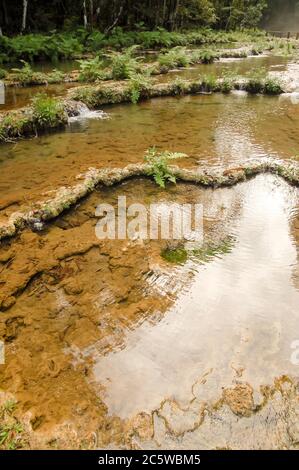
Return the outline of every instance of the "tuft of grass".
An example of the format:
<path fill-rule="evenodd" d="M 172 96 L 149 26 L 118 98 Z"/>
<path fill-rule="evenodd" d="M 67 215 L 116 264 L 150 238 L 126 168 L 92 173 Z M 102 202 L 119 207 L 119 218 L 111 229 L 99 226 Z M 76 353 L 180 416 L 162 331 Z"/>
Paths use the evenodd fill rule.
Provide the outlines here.
<path fill-rule="evenodd" d="M 171 94 L 174 95 L 181 95 L 185 94 L 187 88 L 186 83 L 187 82 L 182 79 L 183 78 L 177 77 L 176 78 L 172 84 L 171 89 Z"/>
<path fill-rule="evenodd" d="M 25 86 L 34 85 L 45 84 L 46 82 L 45 74 L 38 72 L 34 72 L 31 66 L 27 61 L 21 60 L 22 65 L 23 64 L 21 68 L 15 68 L 11 69 L 11 71 L 10 78 L 14 81 L 18 82 L 20 85 Z"/>
<path fill-rule="evenodd" d="M 139 101 L 142 95 L 146 94 L 149 90 L 151 86 L 151 81 L 149 75 L 145 74 L 135 74 L 131 76 L 129 84 L 129 89 L 131 100 L 133 104 L 137 104 Z"/>
<path fill-rule="evenodd" d="M 18 420 L 13 414 L 16 408 L 16 402 L 12 401 L 8 401 L 0 408 L 0 449 L 5 450 L 16 450 L 24 448 L 25 444 L 24 435 L 24 429 L 22 425 Z"/>
<path fill-rule="evenodd" d="M 2 80 L 6 78 L 7 74 L 6 70 L 5 70 L 1 68 L 0 69 L 0 80 Z"/>
<path fill-rule="evenodd" d="M 235 74 L 228 70 L 222 74 L 221 89 L 221 91 L 226 94 L 231 92 L 234 88 L 234 83 L 236 82 L 237 78 Z"/>
<path fill-rule="evenodd" d="M 48 84 L 58 84 L 64 82 L 65 75 L 64 74 L 62 71 L 56 69 L 52 69 L 54 70 L 46 76 Z"/>
<path fill-rule="evenodd" d="M 140 63 L 141 57 L 135 57 L 134 53 L 139 46 L 135 45 L 127 49 L 122 53 L 116 52 L 112 52 L 110 55 L 111 60 L 112 78 L 117 80 L 128 79 L 133 75 L 141 71 Z"/>
<path fill-rule="evenodd" d="M 175 47 L 166 53 L 161 55 L 159 55 L 158 60 L 160 67 L 161 67 L 167 70 L 178 67 L 185 67 L 189 66 L 191 62 L 191 58 L 184 47 Z"/>
<path fill-rule="evenodd" d="M 218 88 L 217 78 L 213 75 L 209 74 L 210 75 L 205 75 L 202 80 L 202 84 L 204 91 L 208 92 L 212 92 L 217 90 Z"/>
<path fill-rule="evenodd" d="M 246 90 L 250 93 L 255 94 L 262 93 L 264 89 L 264 82 L 267 76 L 267 72 L 265 68 L 261 66 L 261 68 L 250 71 L 247 75 L 248 79 L 246 85 Z"/>
<path fill-rule="evenodd" d="M 9 142 L 16 138 L 21 136 L 28 131 L 30 132 L 30 119 L 26 117 L 21 117 L 13 115 L 6 115 L 0 122 L 0 142 Z"/>
<path fill-rule="evenodd" d="M 85 60 L 78 60 L 80 72 L 79 79 L 80 81 L 89 82 L 94 82 L 98 80 L 105 80 L 107 77 L 107 73 L 105 70 L 103 62 L 98 56 L 94 58 Z"/>
<path fill-rule="evenodd" d="M 169 167 L 169 162 L 173 160 L 186 157 L 186 155 L 182 153 L 175 153 L 167 151 L 159 152 L 153 147 L 148 150 L 145 155 L 145 162 L 149 164 L 150 168 L 148 174 L 153 177 L 156 184 L 162 188 L 165 188 L 167 181 L 171 183 L 176 184 L 176 178 Z"/>
<path fill-rule="evenodd" d="M 62 103 L 55 99 L 42 93 L 36 96 L 32 101 L 33 109 L 33 116 L 35 121 L 38 126 L 44 128 L 44 127 L 53 128 L 57 127 L 65 122 L 65 116 L 64 109 Z"/>
<path fill-rule="evenodd" d="M 219 59 L 219 54 L 211 50 L 202 50 L 198 55 L 198 61 L 204 64 L 212 64 L 215 60 Z"/>
<path fill-rule="evenodd" d="M 281 84 L 279 80 L 280 79 L 269 77 L 265 80 L 264 85 L 264 93 L 272 95 L 277 95 L 282 93 L 283 92 Z"/>

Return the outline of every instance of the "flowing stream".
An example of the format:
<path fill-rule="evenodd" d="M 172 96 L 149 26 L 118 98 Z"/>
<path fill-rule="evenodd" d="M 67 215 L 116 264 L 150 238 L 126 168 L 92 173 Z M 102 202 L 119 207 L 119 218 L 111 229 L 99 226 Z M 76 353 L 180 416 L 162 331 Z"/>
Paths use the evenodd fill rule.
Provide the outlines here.
<path fill-rule="evenodd" d="M 287 448 L 298 448 L 298 393 L 293 381 L 298 375 L 298 365 L 294 359 L 294 342 L 299 341 L 299 192 L 276 175 L 261 175 L 231 188 L 211 190 L 180 183 L 161 190 L 150 180 L 136 179 L 111 188 L 100 188 L 38 233 L 26 229 L 15 238 L 2 241 L 0 247 L 0 295 L 6 306 L 0 317 L 0 333 L 5 343 L 6 364 L 0 367 L 1 390 L 17 399 L 22 413 L 35 431 L 42 446 L 75 447 L 83 441 L 100 448 Z M 189 154 L 179 163 L 186 167 L 212 169 L 236 167 L 250 161 L 271 159 L 291 161 L 299 152 L 299 105 L 292 95 L 278 97 L 254 96 L 236 92 L 227 95 L 218 94 L 158 99 L 136 105 L 107 106 L 103 112 L 91 112 L 85 107 L 78 118 L 72 120 L 64 131 L 0 146 L 0 222 L 61 186 L 75 183 L 77 175 L 92 167 L 114 167 L 142 161 L 144 152 L 151 146 Z M 98 240 L 95 235 L 96 207 L 101 201 L 116 206 L 118 196 L 126 195 L 128 203 L 142 203 L 148 212 L 151 203 L 198 203 L 203 205 L 205 244 L 215 247 L 204 254 L 192 251 L 182 262 L 169 263 L 161 255 L 170 244 L 162 240 Z M 287 67 L 287 59 L 254 58 L 238 62 L 252 68 L 251 60 L 268 62 L 268 66 L 283 70 Z M 214 67 L 236 67 L 236 62 L 219 64 Z M 180 74 L 194 74 L 192 70 Z"/>

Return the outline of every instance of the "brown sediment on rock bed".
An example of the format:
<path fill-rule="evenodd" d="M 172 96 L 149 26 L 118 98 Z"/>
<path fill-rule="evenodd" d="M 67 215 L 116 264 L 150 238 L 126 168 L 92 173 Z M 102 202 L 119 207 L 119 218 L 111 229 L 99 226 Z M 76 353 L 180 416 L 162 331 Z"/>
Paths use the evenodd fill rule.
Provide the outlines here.
<path fill-rule="evenodd" d="M 50 423 L 53 425 L 43 427 L 32 418 L 30 412 L 25 413 L 21 408 L 21 402 L 16 402 L 15 408 L 9 418 L 22 425 L 19 437 L 19 449 L 51 449 L 55 443 L 55 449 L 75 449 L 83 446 L 88 449 L 104 449 L 110 446 L 117 449 L 142 450 L 150 445 L 152 449 L 171 448 L 183 449 L 191 445 L 207 450 L 238 450 L 246 448 L 252 450 L 271 449 L 298 450 L 298 428 L 297 424 L 298 394 L 298 379 L 287 376 L 275 378 L 272 384 L 260 387 L 258 394 L 260 403 L 256 405 L 252 385 L 243 382 L 232 384 L 232 388 L 224 388 L 222 396 L 218 401 L 205 402 L 195 397 L 183 406 L 173 398 L 164 399 L 157 408 L 149 412 L 142 411 L 127 419 L 109 415 L 98 399 L 98 411 L 96 412 L 88 406 L 88 400 L 95 397 L 87 396 L 86 400 L 76 403 L 78 409 L 76 422 Z M 15 399 L 12 394 L 0 392 L 1 401 L 5 406 L 5 401 Z M 91 415 L 92 419 L 87 418 Z"/>
<path fill-rule="evenodd" d="M 100 169 L 90 168 L 86 174 L 77 176 L 78 180 L 82 177 L 83 181 L 73 186 L 59 188 L 53 198 L 48 200 L 36 203 L 33 209 L 25 213 L 17 212 L 12 214 L 8 223 L 0 225 L 0 240 L 15 235 L 26 226 L 39 230 L 45 222 L 54 219 L 92 192 L 100 185 L 108 187 L 118 184 L 128 179 L 140 177 L 151 177 L 151 173 L 152 167 L 148 164 L 131 164 L 124 168 L 104 169 Z M 299 187 L 299 165 L 295 163 L 291 164 L 280 162 L 268 162 L 251 164 L 245 166 L 226 170 L 221 173 L 210 173 L 203 171 L 199 172 L 194 170 L 190 170 L 173 166 L 169 168 L 178 181 L 192 184 L 196 184 L 208 188 L 213 188 L 230 187 L 247 180 L 257 175 L 266 173 L 275 174 L 281 177 L 290 184 Z"/>

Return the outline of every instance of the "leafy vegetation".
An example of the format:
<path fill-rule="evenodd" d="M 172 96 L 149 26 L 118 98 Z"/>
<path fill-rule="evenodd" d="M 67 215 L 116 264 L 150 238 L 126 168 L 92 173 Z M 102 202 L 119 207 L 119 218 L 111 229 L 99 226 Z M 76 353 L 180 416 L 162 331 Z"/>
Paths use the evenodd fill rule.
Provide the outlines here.
<path fill-rule="evenodd" d="M 144 74 L 135 74 L 131 76 L 129 88 L 130 88 L 131 100 L 133 104 L 137 104 L 140 99 L 141 95 L 144 94 L 149 91 L 151 85 L 151 81 L 148 75 Z"/>
<path fill-rule="evenodd" d="M 103 80 L 108 78 L 107 73 L 105 70 L 103 62 L 99 57 L 89 59 L 85 60 L 78 60 L 80 71 L 79 80 L 86 82 L 93 82 L 99 80 Z"/>
<path fill-rule="evenodd" d="M 12 62 L 22 60 L 30 62 L 47 59 L 54 62 L 60 59 L 72 58 L 83 53 L 84 47 L 80 40 L 80 37 L 76 37 L 76 34 L 64 33 L 55 33 L 50 35 L 32 34 L 10 38 L 4 36 L 0 37 L 0 62 Z"/>
<path fill-rule="evenodd" d="M 136 73 L 141 71 L 140 64 L 141 57 L 135 57 L 134 53 L 138 48 L 137 44 L 127 49 L 122 53 L 117 52 L 113 52 L 110 54 L 111 62 L 112 78 L 118 80 L 131 78 Z"/>
<path fill-rule="evenodd" d="M 14 412 L 16 408 L 16 403 L 13 401 L 8 401 L 0 408 L 0 449 L 5 450 L 15 450 L 24 448 L 26 443 L 24 439 L 24 429 L 21 423 L 14 416 Z"/>
<path fill-rule="evenodd" d="M 221 241 L 217 243 L 208 243 L 199 248 L 192 250 L 192 257 L 201 262 L 204 263 L 211 261 L 216 257 L 220 257 L 231 252 L 235 243 L 235 237 L 229 236 Z"/>
<path fill-rule="evenodd" d="M 43 84 L 45 81 L 44 75 L 42 73 L 36 72 L 33 71 L 32 68 L 29 63 L 23 60 L 21 60 L 22 65 L 23 64 L 21 68 L 14 68 L 10 71 L 12 72 L 10 76 L 12 80 L 17 82 L 22 85 Z"/>
<path fill-rule="evenodd" d="M 265 94 L 277 95 L 282 93 L 282 87 L 280 82 L 279 79 L 270 77 L 267 77 L 267 78 L 264 83 L 264 90 L 263 90 Z"/>
<path fill-rule="evenodd" d="M 106 48 L 117 50 L 131 47 L 138 43 L 142 49 L 150 49 L 173 48 L 179 46 L 221 44 L 236 42 L 253 42 L 270 41 L 270 38 L 266 38 L 264 33 L 252 30 L 227 32 L 208 29 L 200 29 L 182 32 L 171 32 L 161 28 L 154 31 L 125 31 L 117 27 L 108 36 L 98 31 L 89 32 L 78 28 L 70 32 L 43 34 L 30 34 L 12 37 L 0 36 L 0 63 L 13 62 L 23 60 L 30 62 L 48 59 L 53 62 L 63 59 L 79 58 L 86 52 L 97 53 Z"/>
<path fill-rule="evenodd" d="M 209 64 L 213 63 L 217 58 L 218 60 L 220 56 L 221 55 L 216 52 L 211 50 L 201 50 L 203 51 L 194 52 L 192 55 L 192 62 L 195 63 L 201 62 L 201 63 L 205 64 Z"/>
<path fill-rule="evenodd" d="M 37 95 L 32 101 L 33 107 L 33 116 L 35 121 L 38 126 L 43 127 L 53 128 L 58 126 L 65 122 L 64 109 L 62 103 L 55 99 L 42 93 Z"/>
<path fill-rule="evenodd" d="M 161 251 L 161 257 L 167 261 L 167 262 L 175 264 L 183 264 L 187 261 L 188 257 L 188 253 L 186 249 L 184 247 L 181 247 L 177 248 L 167 248 Z"/>
<path fill-rule="evenodd" d="M 191 63 L 191 59 L 189 54 L 187 53 L 185 48 L 179 46 L 172 49 L 164 54 L 159 55 L 158 59 L 159 65 L 167 70 L 177 67 L 186 67 Z"/>
<path fill-rule="evenodd" d="M 23 33 L 30 31 L 50 31 L 59 30 L 72 31 L 78 27 L 82 28 L 81 35 L 86 39 L 83 33 L 94 33 L 93 41 L 100 43 L 112 34 L 115 29 L 120 27 L 126 30 L 136 30 L 141 33 L 146 30 L 150 31 L 159 28 L 164 28 L 172 32 L 182 28 L 203 27 L 212 26 L 218 29 L 256 28 L 260 23 L 265 12 L 268 17 L 270 9 L 266 11 L 267 4 L 274 9 L 281 11 L 287 3 L 291 11 L 295 12 L 295 0 L 138 0 L 138 9 L 136 3 L 128 0 L 73 0 L 57 0 L 53 2 L 45 2 L 41 0 L 28 0 L 24 3 L 17 0 L 3 0 L 3 7 L 0 11 L 0 23 L 5 34 Z M 117 39 L 121 41 L 121 34 Z"/>
<path fill-rule="evenodd" d="M 6 78 L 7 74 L 7 72 L 3 69 L 0 68 L 0 80 L 2 80 Z"/>
<path fill-rule="evenodd" d="M 208 74 L 204 76 L 202 80 L 202 86 L 204 91 L 207 92 L 211 92 L 215 91 L 219 88 L 216 76 L 215 76 L 211 74 Z"/>
<path fill-rule="evenodd" d="M 19 68 L 13 68 L 10 74 L 6 74 L 6 78 L 13 82 L 17 83 L 19 85 L 23 86 L 42 85 L 50 83 L 60 83 L 64 81 L 64 73 L 60 71 L 55 69 L 50 73 L 47 74 L 39 72 L 34 71 L 29 63 L 23 60 L 21 62 L 23 65 Z"/>
<path fill-rule="evenodd" d="M 186 158 L 186 155 L 182 153 L 175 153 L 167 151 L 159 152 L 153 147 L 148 150 L 145 156 L 145 162 L 150 165 L 149 173 L 148 174 L 153 177 L 156 184 L 162 188 L 165 188 L 167 181 L 171 183 L 176 184 L 176 178 L 169 167 L 169 162 L 176 159 L 182 158 Z"/>
<path fill-rule="evenodd" d="M 189 257 L 197 262 L 203 263 L 207 263 L 212 261 L 216 258 L 218 258 L 231 252 L 234 246 L 235 242 L 234 237 L 229 236 L 226 238 L 218 242 L 205 243 L 202 247 L 194 249 L 187 250 L 184 246 L 170 247 L 165 248 L 161 253 L 161 257 L 170 263 L 177 264 L 183 264 L 187 261 Z"/>

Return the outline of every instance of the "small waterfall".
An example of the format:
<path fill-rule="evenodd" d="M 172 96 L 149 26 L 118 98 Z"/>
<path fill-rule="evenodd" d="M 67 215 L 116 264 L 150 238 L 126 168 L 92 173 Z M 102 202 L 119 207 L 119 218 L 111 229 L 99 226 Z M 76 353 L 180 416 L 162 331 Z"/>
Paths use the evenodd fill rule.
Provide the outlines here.
<path fill-rule="evenodd" d="M 93 111 L 95 110 L 90 110 L 87 105 L 82 102 L 75 102 L 77 103 L 72 103 L 72 108 L 70 113 L 69 114 L 69 122 L 71 122 L 90 119 L 106 119 L 110 118 L 108 114 L 101 110 Z"/>

